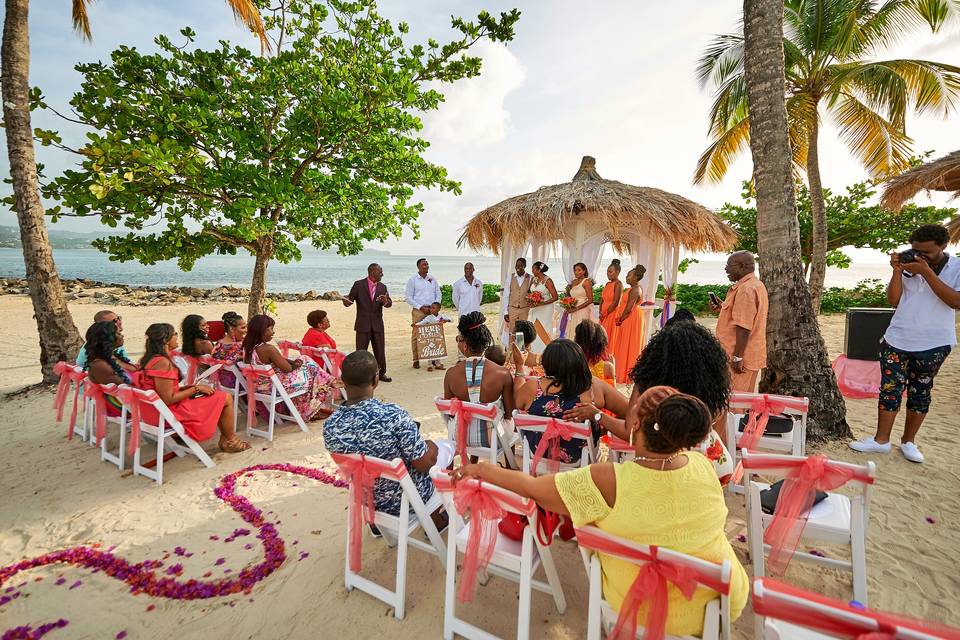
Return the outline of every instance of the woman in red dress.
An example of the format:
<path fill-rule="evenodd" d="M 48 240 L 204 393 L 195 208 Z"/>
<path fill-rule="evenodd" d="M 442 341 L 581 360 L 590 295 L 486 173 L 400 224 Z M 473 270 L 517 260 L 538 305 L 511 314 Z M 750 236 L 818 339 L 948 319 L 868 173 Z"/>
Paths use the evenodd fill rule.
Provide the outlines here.
<path fill-rule="evenodd" d="M 141 388 L 155 391 L 182 425 L 187 435 L 199 443 L 213 437 L 219 425 L 220 436 L 219 447 L 223 452 L 236 453 L 250 448 L 250 444 L 237 437 L 234 427 L 233 405 L 228 394 L 203 384 L 180 387 L 180 373 L 171 360 L 170 351 L 178 348 L 179 336 L 172 324 L 158 323 L 149 326 L 146 332 L 146 342 L 145 353 L 140 362 L 142 370 Z M 143 416 L 146 421 L 155 423 L 158 419 L 156 410 L 148 406 L 144 406 Z"/>
<path fill-rule="evenodd" d="M 310 327 L 306 332 L 301 340 L 301 344 L 311 347 L 337 349 L 336 342 L 327 332 L 331 325 L 327 313 L 322 310 L 312 310 L 307 317 L 307 322 Z"/>

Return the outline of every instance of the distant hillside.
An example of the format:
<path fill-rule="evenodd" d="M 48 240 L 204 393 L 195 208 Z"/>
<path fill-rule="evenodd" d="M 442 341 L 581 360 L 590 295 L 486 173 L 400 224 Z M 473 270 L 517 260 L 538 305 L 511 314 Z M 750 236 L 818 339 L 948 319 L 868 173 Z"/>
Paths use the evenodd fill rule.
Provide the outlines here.
<path fill-rule="evenodd" d="M 92 249 L 91 242 L 95 239 L 109 235 L 95 232 L 76 232 L 47 227 L 51 243 L 54 249 Z M 0 248 L 21 248 L 19 231 L 18 227 L 14 226 L 0 225 Z M 368 248 L 363 251 L 362 255 L 383 256 L 390 255 L 389 251 L 380 250 Z M 336 251 L 332 250 L 317 251 L 325 255 L 337 255 Z M 302 244 L 302 249 L 309 251 L 316 251 L 308 244 Z"/>

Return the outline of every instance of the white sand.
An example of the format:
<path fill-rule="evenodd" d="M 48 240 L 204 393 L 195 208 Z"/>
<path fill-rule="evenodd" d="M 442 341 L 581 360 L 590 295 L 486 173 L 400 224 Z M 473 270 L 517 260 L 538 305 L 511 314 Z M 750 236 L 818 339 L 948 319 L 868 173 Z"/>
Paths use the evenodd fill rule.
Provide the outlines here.
<path fill-rule="evenodd" d="M 387 635 L 398 638 L 436 638 L 442 635 L 443 583 L 439 562 L 414 550 L 409 554 L 406 620 L 396 621 L 387 606 L 360 592 L 346 593 L 342 585 L 346 491 L 306 479 L 276 472 L 258 472 L 239 490 L 276 523 L 288 558 L 278 570 L 255 586 L 251 593 L 185 602 L 129 593 L 126 584 L 87 569 L 55 565 L 21 573 L 0 590 L 26 582 L 16 600 L 0 607 L 0 630 L 67 619 L 67 628 L 51 632 L 50 638 L 111 638 L 124 629 L 131 638 L 189 637 L 234 638 L 301 638 Z M 87 445 L 65 439 L 66 425 L 55 423 L 49 391 L 2 399 L 4 443 L 0 455 L 0 566 L 70 546 L 97 543 L 134 562 L 161 558 L 178 546 L 195 555 L 189 558 L 169 557 L 165 564 L 183 563 L 182 579 L 239 570 L 262 559 L 262 549 L 254 535 L 223 541 L 237 527 L 252 529 L 212 493 L 220 477 L 249 465 L 286 462 L 330 469 L 318 422 L 307 435 L 292 427 L 281 427 L 273 444 L 255 438 L 251 452 L 225 456 L 208 443 L 217 466 L 208 470 L 188 459 L 168 463 L 162 488 L 141 477 L 123 476 Z M 897 451 L 880 458 L 868 540 L 870 605 L 960 626 L 960 615 L 953 606 L 960 592 L 955 566 L 960 544 L 960 498 L 954 445 L 960 408 L 960 356 L 949 358 L 938 380 L 933 411 L 920 435 L 928 463 L 918 466 L 905 461 Z M 422 423 L 425 434 L 439 436 L 442 428 L 430 401 L 441 391 L 443 372 L 412 371 L 409 366 L 409 310 L 400 303 L 386 314 L 389 369 L 395 381 L 381 386 L 379 397 L 402 404 Z M 0 388 L 9 391 L 39 380 L 38 346 L 28 298 L 1 296 Z M 569 605 L 566 615 L 557 615 L 548 596 L 534 595 L 532 637 L 577 638 L 585 636 L 586 577 L 574 544 L 555 543 L 553 549 Z M 494 577 L 465 612 L 467 617 L 506 638 L 516 634 L 516 585 Z M 319 306 L 331 313 L 332 333 L 348 351 L 352 346 L 353 311 L 334 303 L 281 303 L 276 335 L 296 340 L 304 333 L 306 312 Z M 794 563 L 786 579 L 805 588 L 846 599 L 852 598 L 850 576 Z M 164 320 L 178 324 L 184 310 L 171 307 L 120 308 L 130 351 L 140 353 L 142 332 L 151 321 Z M 364 572 L 392 585 L 395 554 L 378 541 L 365 541 Z M 850 423 L 858 437 L 873 432 L 875 401 L 848 401 Z M 745 546 L 734 539 L 744 531 L 741 499 L 728 498 L 728 533 L 746 564 Z M 821 321 L 832 354 L 842 349 L 843 317 L 823 317 Z M 835 459 L 863 460 L 840 443 L 821 449 Z M 232 306 L 195 305 L 189 308 L 213 320 Z M 98 307 L 78 304 L 70 308 L 84 326 Z M 736 626 L 739 637 L 748 637 L 752 617 L 748 610 Z"/>

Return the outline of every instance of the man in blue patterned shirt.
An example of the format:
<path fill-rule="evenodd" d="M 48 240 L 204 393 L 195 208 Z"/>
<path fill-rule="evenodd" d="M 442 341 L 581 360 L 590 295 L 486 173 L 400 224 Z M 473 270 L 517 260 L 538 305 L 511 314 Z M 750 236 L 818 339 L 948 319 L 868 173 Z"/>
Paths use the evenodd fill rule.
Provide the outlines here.
<path fill-rule="evenodd" d="M 452 449 L 443 441 L 439 450 L 436 442 L 423 439 L 419 431 L 419 426 L 405 410 L 397 405 L 383 402 L 372 396 L 379 382 L 379 368 L 375 358 L 370 352 L 364 350 L 351 353 L 344 359 L 341 375 L 347 400 L 326 420 L 324 427 L 325 445 L 331 453 L 362 454 L 388 460 L 399 458 L 403 461 L 424 503 L 428 503 L 435 490 L 428 472 L 438 462 L 438 451 L 441 466 L 448 466 Z M 399 516 L 402 494 L 399 483 L 379 478 L 374 485 L 375 506 L 378 511 Z M 443 521 L 437 525 L 445 524 L 445 514 L 433 514 L 436 522 L 441 515 Z"/>

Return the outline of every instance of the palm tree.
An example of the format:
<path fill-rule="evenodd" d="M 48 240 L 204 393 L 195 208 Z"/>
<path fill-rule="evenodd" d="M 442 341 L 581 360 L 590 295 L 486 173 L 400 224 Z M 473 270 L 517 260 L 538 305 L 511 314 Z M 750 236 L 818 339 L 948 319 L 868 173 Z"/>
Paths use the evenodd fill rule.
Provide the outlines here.
<path fill-rule="evenodd" d="M 818 154 L 818 140 L 823 112 L 830 115 L 851 153 L 859 159 L 871 176 L 882 177 L 898 173 L 909 166 L 912 140 L 905 134 L 905 116 L 911 105 L 917 113 L 936 112 L 945 116 L 960 96 L 960 67 L 932 61 L 910 59 L 874 60 L 876 53 L 923 23 L 936 33 L 952 12 L 953 0 L 887 0 L 879 4 L 871 0 L 786 0 L 784 14 L 785 92 L 789 131 L 795 169 L 806 174 L 812 202 L 813 250 L 809 278 L 813 307 L 819 311 L 826 266 L 827 233 Z M 718 36 L 709 46 L 698 64 L 698 78 L 717 87 L 710 115 L 710 144 L 700 157 L 693 181 L 721 181 L 734 158 L 743 150 L 750 137 L 750 119 L 747 107 L 744 66 L 744 38 L 742 32 Z"/>
<path fill-rule="evenodd" d="M 2 102 L 10 169 L 27 278 L 40 340 L 42 376 L 45 382 L 55 382 L 53 368 L 57 361 L 73 359 L 82 342 L 67 305 L 52 253 L 44 217 L 45 211 L 38 192 L 38 181 L 30 109 L 29 62 L 29 0 L 6 0 L 2 49 Z M 236 17 L 259 36 L 262 48 L 267 45 L 262 19 L 252 0 L 226 0 Z M 72 11 L 74 26 L 87 40 L 91 37 L 87 10 L 88 0 L 73 0 Z"/>
<path fill-rule="evenodd" d="M 768 365 L 760 385 L 764 391 L 811 398 L 808 431 L 813 438 L 841 439 L 851 435 L 845 416 L 845 409 L 810 300 L 800 257 L 800 235 L 795 203 L 787 110 L 783 98 L 785 87 L 784 68 L 783 3 L 776 0 L 744 0 L 744 33 L 741 58 L 744 69 L 742 89 L 752 115 L 750 147 L 752 152 L 756 193 L 758 239 L 761 273 L 770 297 L 767 331 Z"/>

